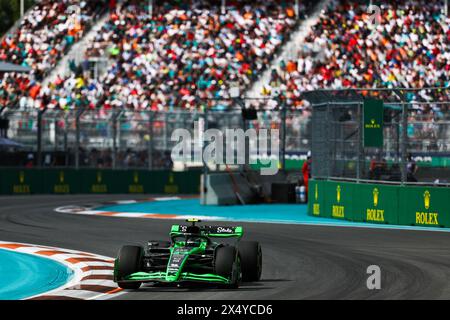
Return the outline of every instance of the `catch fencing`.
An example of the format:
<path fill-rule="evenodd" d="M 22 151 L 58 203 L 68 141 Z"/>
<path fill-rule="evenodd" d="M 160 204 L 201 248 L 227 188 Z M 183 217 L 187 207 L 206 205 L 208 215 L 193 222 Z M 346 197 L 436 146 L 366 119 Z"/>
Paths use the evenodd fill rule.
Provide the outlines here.
<path fill-rule="evenodd" d="M 359 222 L 437 227 L 450 227 L 450 209 L 448 202 L 450 195 L 450 163 L 449 159 L 450 143 L 450 102 L 446 101 L 447 89 L 435 88 L 430 89 L 364 90 L 324 90 L 306 93 L 306 97 L 312 104 L 312 173 L 313 179 L 309 181 L 308 192 L 308 213 L 312 216 L 347 220 Z M 430 164 L 426 165 L 425 158 L 431 158 Z M 424 101 L 423 97 L 428 97 L 430 101 Z"/>
<path fill-rule="evenodd" d="M 253 128 L 258 129 L 285 129 L 285 151 L 296 154 L 305 153 L 309 150 L 309 128 L 310 120 L 309 113 L 299 110 L 285 110 L 275 105 L 269 105 L 267 99 L 259 99 L 256 104 L 260 107 L 257 120 L 245 121 L 240 105 L 231 105 L 230 100 L 222 101 L 210 101 L 192 110 L 166 110 L 162 111 L 136 110 L 108 110 L 104 109 L 88 110 L 34 110 L 15 108 L 4 108 L 0 113 L 0 118 L 9 121 L 5 136 L 18 145 L 0 146 L 0 167 L 18 167 L 30 164 L 34 167 L 99 168 L 124 169 L 171 169 L 173 165 L 171 153 L 177 141 L 172 140 L 172 135 L 176 129 L 187 129 L 193 137 L 201 134 L 195 130 L 216 128 L 220 130 Z M 183 163 L 181 158 L 178 164 L 185 167 L 202 167 L 202 163 Z M 255 100 L 242 99 L 244 108 L 255 104 Z M 191 144 L 197 143 L 192 139 Z"/>
<path fill-rule="evenodd" d="M 412 183 L 426 183 L 447 184 L 450 180 L 450 102 L 440 101 L 407 101 L 405 95 L 395 94 L 394 90 L 378 91 L 366 91 L 364 96 L 360 91 L 337 91 L 316 91 L 304 95 L 312 102 L 313 115 L 312 120 L 312 152 L 314 159 L 312 169 L 312 176 L 318 179 L 334 179 L 352 181 L 378 181 Z M 428 164 L 423 159 L 431 159 Z"/>

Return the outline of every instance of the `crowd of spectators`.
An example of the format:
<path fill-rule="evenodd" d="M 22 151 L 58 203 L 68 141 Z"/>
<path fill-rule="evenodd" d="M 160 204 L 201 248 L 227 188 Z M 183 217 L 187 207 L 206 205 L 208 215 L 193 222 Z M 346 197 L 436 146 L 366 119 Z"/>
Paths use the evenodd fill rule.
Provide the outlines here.
<path fill-rule="evenodd" d="M 25 21 L 15 37 L 6 37 L 2 45 L 3 51 L 10 54 L 0 56 L 12 62 L 24 62 L 33 67 L 36 81 L 31 84 L 28 76 L 5 76 L 1 86 L 11 100 L 23 108 L 31 106 L 37 108 L 44 106 L 51 108 L 72 109 L 79 107 L 96 108 L 122 108 L 164 110 L 175 108 L 191 109 L 197 107 L 196 97 L 203 98 L 227 97 L 229 88 L 235 86 L 245 89 L 270 62 L 273 56 L 298 22 L 291 2 L 277 1 L 227 1 L 226 12 L 222 12 L 220 2 L 200 0 L 186 1 L 157 2 L 150 17 L 146 1 L 129 0 L 118 4 L 87 49 L 84 63 L 79 66 L 71 65 L 72 74 L 65 78 L 58 77 L 47 87 L 41 88 L 39 78 L 54 65 L 69 43 L 73 43 L 83 33 L 82 22 L 93 17 L 93 8 L 99 8 L 98 1 L 83 2 L 86 13 L 78 20 L 63 15 L 71 1 L 52 3 L 44 0 L 24 21 L 37 20 L 36 15 L 48 16 L 41 11 L 53 10 L 48 22 L 34 25 L 29 33 Z M 95 79 L 87 72 L 88 60 L 94 57 L 108 57 L 114 62 L 102 77 Z M 25 32 L 32 39 L 41 34 L 40 44 L 43 50 L 32 50 L 29 55 L 22 53 L 14 55 L 14 44 L 23 40 Z M 10 90 L 13 84 L 21 90 L 22 96 L 15 90 Z M 301 14 L 308 8 L 302 5 Z M 55 25 L 49 30 L 48 23 Z M 71 23 L 74 19 L 81 23 Z"/>
<path fill-rule="evenodd" d="M 450 19 L 443 14 L 444 2 L 440 0 L 407 0 L 383 1 L 380 5 L 380 16 L 373 21 L 366 1 L 333 0 L 327 9 L 323 11 L 318 21 L 312 28 L 304 43 L 300 47 L 297 58 L 287 61 L 282 61 L 278 67 L 272 71 L 270 82 L 263 88 L 263 93 L 271 95 L 275 89 L 293 106 L 302 107 L 304 103 L 300 97 L 302 92 L 323 88 L 386 88 L 401 87 L 405 88 L 448 87 L 450 83 Z M 410 101 L 449 101 L 450 91 L 421 90 L 417 92 L 409 92 L 406 97 Z M 432 107 L 416 106 L 416 109 L 426 112 L 448 111 L 448 104 Z"/>
<path fill-rule="evenodd" d="M 298 22 L 291 1 L 227 1 L 226 12 L 221 12 L 220 1 L 201 0 L 157 2 L 150 17 L 146 1 L 126 0 L 111 8 L 111 1 L 69 0 L 57 1 L 43 0 L 31 9 L 14 33 L 5 35 L 0 44 L 0 61 L 7 61 L 33 67 L 32 75 L 5 74 L 0 81 L 0 105 L 41 108 L 45 106 L 50 108 L 71 109 L 80 107 L 95 108 L 125 108 L 137 110 L 171 110 L 175 108 L 193 109 L 199 105 L 195 99 L 228 97 L 230 88 L 238 85 L 245 90 L 269 64 L 273 56 Z M 444 87 L 450 84 L 450 20 L 442 15 L 443 5 L 441 0 L 413 0 L 385 1 L 380 6 L 381 15 L 375 28 L 371 28 L 372 23 L 365 1 L 333 0 L 301 45 L 297 59 L 282 62 L 272 73 L 270 81 L 263 89 L 263 94 L 270 94 L 275 90 L 292 105 L 301 108 L 306 104 L 299 98 L 303 91 L 323 88 L 426 87 Z M 43 88 L 40 82 L 74 43 L 82 37 L 89 26 L 107 7 L 109 1 L 111 10 L 109 17 L 87 49 L 84 64 L 71 66 L 72 74 L 64 78 L 60 77 Z M 87 72 L 89 59 L 95 57 L 109 57 L 113 62 L 102 77 L 95 79 Z M 448 101 L 449 93 L 423 90 L 407 94 L 408 100 L 437 101 Z M 310 9 L 311 1 L 301 1 L 301 16 Z M 448 105 L 439 105 L 430 111 L 448 111 Z M 210 101 L 213 106 L 225 108 L 227 104 Z"/>
<path fill-rule="evenodd" d="M 42 81 L 56 65 L 74 43 L 81 39 L 96 18 L 104 12 L 106 0 L 93 1 L 83 0 L 61 0 L 57 1 L 49 0 L 43 0 L 37 2 L 24 17 L 19 26 L 0 40 L 0 61 L 5 61 L 32 68 L 31 74 L 19 75 L 12 73 L 0 74 L 0 106 L 26 106 L 41 107 L 49 103 L 51 98 L 51 88 L 42 88 Z"/>
<path fill-rule="evenodd" d="M 191 109 L 199 106 L 195 99 L 228 97 L 228 89 L 233 86 L 247 87 L 270 62 L 272 57 L 294 27 L 297 22 L 293 8 L 277 2 L 249 1 L 228 2 L 226 13 L 221 12 L 220 2 L 198 0 L 189 2 L 157 4 L 151 18 L 144 1 L 127 1 L 113 13 L 97 35 L 86 54 L 86 59 L 93 57 L 110 57 L 115 62 L 100 79 L 90 78 L 83 68 L 75 69 L 73 74 L 67 79 L 59 79 L 54 83 L 56 96 L 61 97 L 57 106 L 62 108 L 75 106 L 66 99 L 78 95 L 86 107 L 123 108 L 138 110 L 170 110 L 174 108 Z"/>

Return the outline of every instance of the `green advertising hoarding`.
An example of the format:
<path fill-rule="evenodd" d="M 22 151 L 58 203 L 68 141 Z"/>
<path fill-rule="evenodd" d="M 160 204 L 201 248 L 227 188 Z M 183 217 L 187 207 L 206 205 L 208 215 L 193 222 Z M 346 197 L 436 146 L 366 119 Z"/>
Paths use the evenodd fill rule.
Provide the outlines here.
<path fill-rule="evenodd" d="M 425 187 L 406 187 L 400 189 L 400 197 L 399 201 L 402 209 L 399 213 L 400 215 L 399 219 L 401 224 L 431 227 L 450 227 L 450 195 L 449 188 Z"/>
<path fill-rule="evenodd" d="M 309 216 L 343 219 L 353 221 L 380 224 L 386 224 L 431 227 L 450 227 L 450 187 L 428 187 L 358 183 L 321 180 L 310 180 L 308 212 Z"/>
<path fill-rule="evenodd" d="M 363 135 L 364 147 L 370 147 L 383 148 L 383 127 L 384 109 L 384 105 L 382 100 L 370 99 L 365 99 L 363 109 L 364 117 L 364 126 Z"/>
<path fill-rule="evenodd" d="M 51 194 L 68 194 L 79 193 L 80 183 L 80 175 L 76 170 L 64 169 L 59 170 L 55 169 L 49 169 L 45 170 L 40 170 L 41 179 L 44 181 L 41 184 L 41 191 L 38 193 Z"/>
<path fill-rule="evenodd" d="M 358 185 L 354 185 L 354 205 L 356 221 L 384 224 L 398 224 L 398 187 L 393 186 L 370 184 L 360 184 Z"/>
<path fill-rule="evenodd" d="M 5 194 L 18 194 L 16 195 L 39 193 L 42 189 L 42 176 L 40 172 L 36 171 L 25 170 L 17 169 L 13 169 L 9 170 L 5 170 L 1 172 L 1 182 L 3 186 L 2 189 Z"/>
<path fill-rule="evenodd" d="M 183 172 L 134 170 L 88 169 L 0 169 L 0 194 L 10 194 L 14 195 L 27 194 L 138 194 L 144 193 L 149 194 L 199 194 L 200 188 L 200 176 L 201 172 L 197 170 Z"/>
<path fill-rule="evenodd" d="M 310 213 L 314 216 L 321 217 L 325 217 L 325 212 L 324 208 L 325 202 L 325 197 L 324 182 L 319 180 L 310 180 L 308 187 L 308 209 Z"/>
<path fill-rule="evenodd" d="M 324 211 L 322 216 L 329 217 L 339 219 L 351 220 L 355 219 L 354 215 L 353 206 L 353 184 L 329 181 L 328 182 L 324 182 L 323 186 L 325 194 L 325 199 L 323 207 Z"/>

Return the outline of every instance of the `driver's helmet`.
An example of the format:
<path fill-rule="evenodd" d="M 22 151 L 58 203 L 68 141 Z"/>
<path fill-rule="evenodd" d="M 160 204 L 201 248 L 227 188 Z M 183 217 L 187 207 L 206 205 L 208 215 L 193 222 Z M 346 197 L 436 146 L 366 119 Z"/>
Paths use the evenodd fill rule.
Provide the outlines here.
<path fill-rule="evenodd" d="M 201 231 L 200 227 L 196 226 L 188 226 L 186 230 L 186 233 L 195 234 L 200 234 L 201 232 Z"/>
<path fill-rule="evenodd" d="M 202 239 L 197 237 L 189 237 L 186 241 L 186 246 L 191 247 L 199 247 L 201 245 Z"/>

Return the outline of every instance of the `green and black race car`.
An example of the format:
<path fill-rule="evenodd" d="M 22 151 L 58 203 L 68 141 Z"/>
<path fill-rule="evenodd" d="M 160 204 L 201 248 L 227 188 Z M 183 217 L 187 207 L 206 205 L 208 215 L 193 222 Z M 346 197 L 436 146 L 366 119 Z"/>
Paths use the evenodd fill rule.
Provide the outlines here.
<path fill-rule="evenodd" d="M 123 246 L 120 250 L 114 266 L 114 281 L 123 289 L 138 289 L 142 284 L 147 282 L 172 284 L 193 283 L 208 283 L 230 288 L 237 288 L 241 281 L 257 281 L 261 278 L 262 266 L 262 251 L 259 243 L 252 241 L 239 241 L 243 235 L 243 227 L 207 226 L 197 226 L 198 219 L 191 219 L 187 220 L 192 225 L 173 225 L 170 233 L 171 241 L 149 241 L 146 247 L 138 246 Z M 224 243 L 226 238 L 237 238 L 236 244 L 232 245 L 213 241 L 213 238 L 222 239 Z"/>

